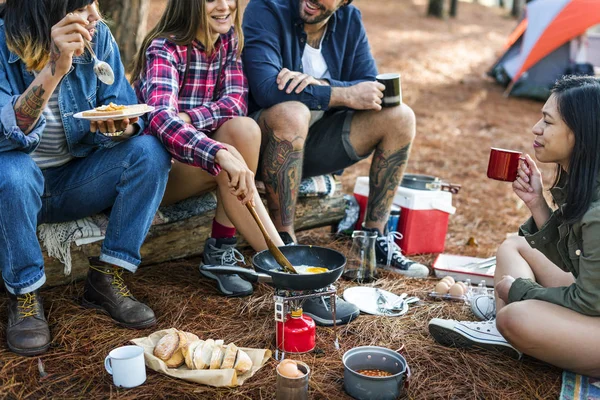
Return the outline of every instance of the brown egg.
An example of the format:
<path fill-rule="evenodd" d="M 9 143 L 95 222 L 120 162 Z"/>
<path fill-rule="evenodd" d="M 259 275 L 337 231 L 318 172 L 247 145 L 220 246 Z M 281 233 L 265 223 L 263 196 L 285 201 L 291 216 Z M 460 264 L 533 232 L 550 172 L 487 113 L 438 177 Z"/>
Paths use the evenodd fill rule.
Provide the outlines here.
<path fill-rule="evenodd" d="M 458 284 L 462 286 L 464 292 L 466 293 L 467 289 L 467 287 L 465 283 L 460 281 L 457 281 L 456 284 Z"/>
<path fill-rule="evenodd" d="M 455 283 L 455 282 L 454 278 L 450 276 L 445 276 L 442 280 L 442 281 L 446 281 L 450 287 L 451 286 Z"/>
<path fill-rule="evenodd" d="M 449 285 L 445 282 L 442 281 L 437 284 L 435 288 L 435 293 L 441 294 L 445 294 L 448 293 L 449 287 Z"/>
<path fill-rule="evenodd" d="M 292 378 L 296 378 L 298 375 L 299 370 L 298 370 L 296 362 L 292 360 L 284 360 L 277 367 L 280 374 L 281 375 L 285 377 Z M 287 361 L 289 362 L 284 362 Z"/>
<path fill-rule="evenodd" d="M 450 287 L 449 292 L 450 295 L 458 297 L 463 296 L 465 292 L 463 288 L 460 284 L 456 283 Z"/>
<path fill-rule="evenodd" d="M 303 371 L 302 373 L 302 371 L 298 369 L 298 371 L 296 377 L 303 377 L 305 375 Z"/>

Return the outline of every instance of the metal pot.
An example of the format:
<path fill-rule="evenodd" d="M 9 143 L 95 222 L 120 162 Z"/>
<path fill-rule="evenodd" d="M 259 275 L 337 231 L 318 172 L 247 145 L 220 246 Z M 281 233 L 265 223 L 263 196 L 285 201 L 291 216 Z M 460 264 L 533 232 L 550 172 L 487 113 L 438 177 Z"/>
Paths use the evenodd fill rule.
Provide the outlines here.
<path fill-rule="evenodd" d="M 360 400 L 388 400 L 397 399 L 401 395 L 404 388 L 408 385 L 408 381 L 410 377 L 410 370 L 404 357 L 397 352 L 386 348 L 375 346 L 364 346 L 354 348 L 346 352 L 343 357 L 344 371 L 344 388 L 347 393 L 354 398 Z M 374 369 L 386 371 L 393 374 L 392 376 L 378 377 L 372 377 L 360 374 L 356 371 L 365 369 Z"/>
<path fill-rule="evenodd" d="M 454 194 L 458 193 L 462 185 L 456 184 L 448 183 L 441 180 L 437 177 L 427 175 L 417 174 L 404 174 L 403 178 L 401 182 L 400 186 L 413 189 L 419 190 L 423 190 L 436 191 L 443 190 L 448 191 Z"/>

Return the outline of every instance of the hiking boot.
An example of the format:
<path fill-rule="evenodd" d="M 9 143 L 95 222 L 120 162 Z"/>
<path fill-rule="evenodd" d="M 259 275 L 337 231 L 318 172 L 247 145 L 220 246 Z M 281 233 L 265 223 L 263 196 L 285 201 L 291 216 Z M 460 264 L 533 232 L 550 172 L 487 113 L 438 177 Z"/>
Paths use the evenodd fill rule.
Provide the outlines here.
<path fill-rule="evenodd" d="M 492 320 L 496 318 L 496 310 L 495 297 L 488 295 L 479 295 L 471 298 L 471 309 L 473 313 L 479 320 L 483 321 L 487 321 Z"/>
<path fill-rule="evenodd" d="M 296 244 L 291 235 L 287 232 L 278 232 L 279 235 L 285 246 L 293 245 L 297 245 Z"/>
<path fill-rule="evenodd" d="M 119 267 L 100 261 L 97 257 L 90 258 L 90 268 L 87 275 L 82 303 L 84 307 L 97 309 L 107 314 L 118 324 L 127 328 L 138 329 L 146 328 L 156 324 L 156 318 L 152 309 L 146 305 L 140 302 L 131 294 L 122 277 L 123 269 Z"/>
<path fill-rule="evenodd" d="M 49 327 L 44 315 L 42 300 L 37 290 L 30 293 L 18 295 L 9 294 L 8 311 L 8 322 L 6 330 L 7 344 L 9 349 L 16 354 L 24 356 L 32 356 L 44 353 L 49 347 L 51 339 Z"/>
<path fill-rule="evenodd" d="M 429 331 L 437 342 L 445 346 L 461 348 L 466 348 L 477 347 L 497 351 L 517 359 L 521 359 L 522 353 L 509 344 L 496 328 L 496 319 L 483 322 L 474 322 L 450 320 L 435 318 L 429 322 Z"/>
<path fill-rule="evenodd" d="M 244 257 L 235 247 L 237 243 L 237 238 L 208 238 L 205 243 L 203 257 L 203 265 L 216 265 L 237 266 L 238 262 L 244 262 Z M 228 297 L 240 297 L 249 295 L 253 293 L 253 288 L 251 283 L 241 278 L 236 274 L 216 274 L 200 269 L 200 275 L 216 281 L 218 290 L 224 295 Z"/>
<path fill-rule="evenodd" d="M 330 300 L 328 296 L 326 297 L 316 297 L 306 299 L 302 306 L 303 313 L 311 317 L 317 325 L 324 326 L 333 326 L 333 318 L 332 313 L 330 310 Z M 336 296 L 336 325 L 342 325 L 348 323 L 360 315 L 360 311 L 354 304 L 347 302 Z"/>
<path fill-rule="evenodd" d="M 396 243 L 396 239 L 401 239 L 402 235 L 398 232 L 390 232 L 386 235 L 382 235 L 377 228 L 363 228 L 363 230 L 371 232 L 377 232 L 377 237 L 375 246 L 377 263 L 378 266 L 409 277 L 416 278 L 424 278 L 428 277 L 429 273 L 428 267 L 424 265 L 411 260 L 407 258 L 401 253 L 401 249 Z"/>

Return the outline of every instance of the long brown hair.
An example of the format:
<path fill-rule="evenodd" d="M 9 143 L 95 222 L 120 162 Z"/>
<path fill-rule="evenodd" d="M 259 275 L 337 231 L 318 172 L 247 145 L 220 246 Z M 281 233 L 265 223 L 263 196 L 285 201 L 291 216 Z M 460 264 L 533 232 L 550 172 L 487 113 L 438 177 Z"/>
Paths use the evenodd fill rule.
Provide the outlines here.
<path fill-rule="evenodd" d="M 8 0 L 0 6 L 0 18 L 4 19 L 7 45 L 10 51 L 18 55 L 24 63 L 28 70 L 39 71 L 46 65 L 49 59 L 51 40 L 51 28 L 69 13 L 93 3 L 98 0 Z"/>
<path fill-rule="evenodd" d="M 169 0 L 165 10 L 158 23 L 145 37 L 139 50 L 134 59 L 131 77 L 131 81 L 134 82 L 140 78 L 140 74 L 144 71 L 146 60 L 146 51 L 154 39 L 159 38 L 165 38 L 170 40 L 179 45 L 186 45 L 191 44 L 197 35 L 198 27 L 202 28 L 204 38 L 209 38 L 211 34 L 206 11 L 206 0 Z M 238 43 L 237 52 L 239 56 L 243 47 L 243 34 L 241 26 L 241 19 L 240 0 L 236 0 L 236 9 L 234 19 L 234 31 L 238 38 Z M 214 43 L 203 43 L 208 54 L 212 54 L 214 50 Z"/>

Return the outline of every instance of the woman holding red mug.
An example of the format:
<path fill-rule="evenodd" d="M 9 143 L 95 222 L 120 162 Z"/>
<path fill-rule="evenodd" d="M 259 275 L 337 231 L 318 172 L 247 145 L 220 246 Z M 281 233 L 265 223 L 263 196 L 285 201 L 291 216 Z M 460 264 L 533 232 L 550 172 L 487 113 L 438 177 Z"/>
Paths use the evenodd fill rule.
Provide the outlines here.
<path fill-rule="evenodd" d="M 558 80 L 542 110 L 542 117 L 533 128 L 533 148 L 537 162 L 556 164 L 556 176 L 550 189 L 554 202 L 552 208 L 543 197 L 544 187 L 541 174 L 533 158 L 527 155 L 525 160 L 520 162 L 517 179 L 512 183 L 513 190 L 531 211 L 531 218 L 520 227 L 519 236 L 510 237 L 498 249 L 495 276 L 495 318 L 482 322 L 463 322 L 433 318 L 429 324 L 430 332 L 440 344 L 464 347 L 476 346 L 499 350 L 517 357 L 523 353 L 562 368 L 593 377 L 600 377 L 600 348 L 597 344 L 600 331 L 600 202 L 600 81 L 592 77 L 569 76 Z"/>

